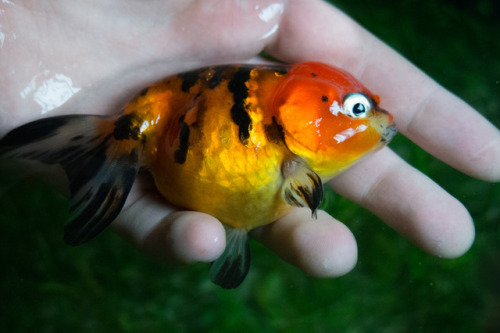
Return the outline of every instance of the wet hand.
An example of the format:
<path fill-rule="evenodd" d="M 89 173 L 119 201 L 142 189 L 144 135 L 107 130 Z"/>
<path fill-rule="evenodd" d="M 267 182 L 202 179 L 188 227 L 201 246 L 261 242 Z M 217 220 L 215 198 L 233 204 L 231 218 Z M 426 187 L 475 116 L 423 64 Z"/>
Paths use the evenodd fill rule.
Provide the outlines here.
<path fill-rule="evenodd" d="M 244 61 L 264 50 L 278 59 L 287 62 L 315 60 L 333 64 L 349 71 L 374 92 L 381 96 L 382 107 L 394 114 L 399 131 L 432 154 L 454 167 L 472 176 L 489 181 L 500 181 L 500 136 L 498 130 L 474 110 L 441 87 L 415 67 L 338 10 L 320 1 L 290 1 L 282 5 L 277 2 L 219 2 L 217 7 L 203 3 L 183 1 L 156 2 L 145 6 L 132 2 L 120 2 L 76 10 L 62 1 L 54 1 L 54 6 L 31 8 L 2 3 L 6 22 L 3 27 L 16 33 L 15 41 L 7 35 L 1 54 L 0 71 L 12 74 L 1 77 L 0 134 L 27 121 L 49 115 L 79 113 L 115 113 L 136 92 L 149 83 L 167 75 L 206 65 Z M 372 211 L 392 227 L 430 253 L 444 257 L 457 257 L 469 249 L 474 237 L 474 230 L 470 216 L 462 204 L 424 175 L 404 162 L 389 149 L 384 149 L 331 181 L 334 190 Z M 114 224 L 115 228 L 147 252 L 164 259 L 187 262 L 200 261 L 210 262 L 219 256 L 225 246 L 224 229 L 212 216 L 193 212 L 180 212 L 167 204 L 156 191 L 149 177 L 144 176 L 134 186 L 125 208 Z M 313 275 L 326 277 L 345 274 L 355 265 L 357 254 L 355 239 L 346 226 L 325 213 L 319 212 L 317 221 L 312 221 L 308 210 L 296 209 L 276 222 L 253 231 L 253 235 L 290 263 Z M 42 116 L 41 106 L 34 97 L 38 85 L 59 73 L 72 79 L 74 96 Z M 32 92 L 26 90 L 32 80 L 35 86 Z M 21 90 L 27 93 L 21 98 Z"/>

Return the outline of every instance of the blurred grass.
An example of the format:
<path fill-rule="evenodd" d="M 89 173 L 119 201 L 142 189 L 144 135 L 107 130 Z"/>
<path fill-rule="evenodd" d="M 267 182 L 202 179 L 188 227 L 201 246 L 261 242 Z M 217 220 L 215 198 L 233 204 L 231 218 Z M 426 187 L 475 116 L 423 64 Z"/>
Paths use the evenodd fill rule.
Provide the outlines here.
<path fill-rule="evenodd" d="M 312 278 L 276 258 L 272 253 L 256 242 L 252 242 L 253 265 L 247 281 L 238 290 L 226 291 L 211 284 L 207 277 L 207 264 L 176 267 L 157 263 L 142 255 L 109 230 L 90 243 L 73 249 L 62 242 L 62 229 L 68 205 L 65 199 L 43 184 L 33 179 L 12 189 L 0 198 L 0 271 L 2 282 L 0 288 L 0 322 L 5 332 L 256 332 L 455 332 L 500 331 L 500 226 L 500 185 L 477 181 L 463 175 L 431 157 L 401 135 L 390 145 L 408 161 L 430 176 L 465 204 L 474 218 L 477 230 L 476 242 L 471 250 L 461 258 L 453 260 L 435 258 L 421 251 L 386 226 L 371 214 L 345 199 L 328 192 L 328 210 L 352 229 L 359 244 L 359 262 L 354 271 L 341 278 L 325 280 Z M 474 106 L 495 124 L 500 127 L 500 36 L 499 7 L 496 1 L 358 1 L 336 0 L 336 4 L 442 84 Z M 0 170 L 1 184 L 15 183 L 16 175 L 8 170 Z"/>

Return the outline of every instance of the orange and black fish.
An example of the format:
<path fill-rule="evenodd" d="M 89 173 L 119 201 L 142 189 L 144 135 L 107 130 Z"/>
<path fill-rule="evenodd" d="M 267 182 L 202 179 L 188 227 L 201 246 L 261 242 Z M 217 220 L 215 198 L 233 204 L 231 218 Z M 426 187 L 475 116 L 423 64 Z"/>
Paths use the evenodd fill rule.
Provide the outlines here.
<path fill-rule="evenodd" d="M 68 115 L 38 120 L 12 130 L 0 142 L 0 156 L 10 159 L 17 158 L 36 160 L 50 164 L 60 164 L 68 176 L 72 203 L 70 220 L 63 233 L 67 243 L 77 245 L 92 239 L 114 220 L 122 208 L 139 169 L 146 169 L 153 175 L 157 188 L 168 201 L 181 208 L 199 211 L 213 215 L 226 225 L 227 243 L 224 253 L 210 267 L 210 278 L 224 288 L 236 288 L 247 274 L 250 262 L 247 232 L 256 227 L 270 223 L 288 212 L 292 206 L 309 207 L 314 215 L 322 199 L 322 184 L 366 155 L 379 149 L 389 142 L 396 132 L 391 115 L 378 107 L 378 96 L 373 95 L 350 74 L 325 64 L 308 62 L 291 65 L 229 65 L 208 67 L 169 77 L 144 89 L 115 116 L 89 115 Z"/>

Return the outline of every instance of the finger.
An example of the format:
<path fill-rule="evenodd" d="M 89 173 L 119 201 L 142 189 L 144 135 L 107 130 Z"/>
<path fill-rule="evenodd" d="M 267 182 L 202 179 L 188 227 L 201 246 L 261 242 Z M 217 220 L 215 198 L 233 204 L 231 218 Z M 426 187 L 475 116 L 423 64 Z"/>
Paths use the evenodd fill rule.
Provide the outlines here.
<path fill-rule="evenodd" d="M 117 232 L 132 242 L 146 253 L 163 261 L 173 261 L 186 263 L 197 262 L 211 262 L 220 256 L 225 247 L 225 230 L 221 223 L 215 218 L 209 215 L 197 212 L 179 211 L 171 206 L 154 190 L 144 192 L 142 187 L 146 182 L 137 181 L 133 188 L 127 206 L 121 213 L 112 225 Z"/>
<path fill-rule="evenodd" d="M 331 184 L 338 193 L 356 202 L 370 210 L 382 219 L 395 230 L 403 234 L 424 250 L 441 257 L 452 258 L 458 257 L 469 249 L 474 239 L 474 228 L 471 217 L 463 205 L 430 179 L 404 162 L 389 149 L 385 148 L 367 160 L 363 161 L 332 180 Z"/>
<path fill-rule="evenodd" d="M 426 150 L 454 167 L 470 175 L 489 181 L 500 181 L 500 131 L 465 103 L 444 89 L 409 62 L 337 9 L 321 1 L 290 2 L 282 19 L 278 36 L 267 49 L 272 55 L 289 62 L 295 62 L 307 60 L 318 60 L 342 67 L 355 75 L 375 93 L 381 96 L 382 106 L 394 114 L 396 123 L 400 131 Z"/>
<path fill-rule="evenodd" d="M 271 224 L 256 229 L 251 232 L 253 236 L 279 255 L 282 259 L 298 267 L 307 273 L 319 277 L 336 277 L 347 273 L 353 269 L 357 260 L 357 248 L 355 239 L 347 227 L 323 211 L 319 211 L 317 220 L 312 218 L 310 209 L 300 208 L 295 208 L 288 214 Z"/>

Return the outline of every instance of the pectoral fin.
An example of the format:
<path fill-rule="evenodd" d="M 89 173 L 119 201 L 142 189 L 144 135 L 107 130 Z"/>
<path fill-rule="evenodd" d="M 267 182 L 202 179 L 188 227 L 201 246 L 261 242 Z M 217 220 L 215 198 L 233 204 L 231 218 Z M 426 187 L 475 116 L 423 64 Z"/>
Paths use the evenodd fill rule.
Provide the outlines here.
<path fill-rule="evenodd" d="M 226 289 L 232 289 L 238 287 L 243 281 L 249 271 L 250 263 L 250 249 L 248 241 L 247 231 L 242 229 L 236 229 L 228 227 L 226 230 L 226 247 L 222 255 L 215 261 L 211 263 L 209 274 L 210 278 L 213 282 Z"/>
<path fill-rule="evenodd" d="M 308 207 L 312 210 L 312 215 L 316 217 L 316 211 L 323 198 L 323 191 L 322 182 L 319 176 L 301 159 L 291 159 L 283 161 L 282 172 L 284 179 L 284 183 L 282 187 L 282 197 L 284 201 L 293 206 L 300 207 Z"/>

